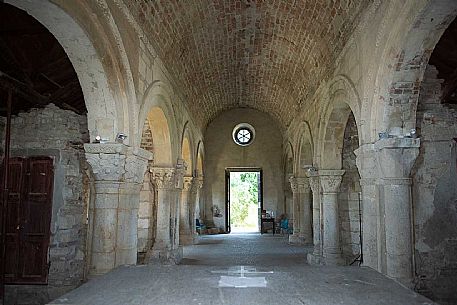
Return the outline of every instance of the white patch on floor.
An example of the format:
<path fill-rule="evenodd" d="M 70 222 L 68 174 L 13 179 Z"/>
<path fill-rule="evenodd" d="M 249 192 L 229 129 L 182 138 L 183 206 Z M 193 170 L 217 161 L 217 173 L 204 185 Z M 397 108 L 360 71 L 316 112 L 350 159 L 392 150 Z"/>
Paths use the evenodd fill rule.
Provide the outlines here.
<path fill-rule="evenodd" d="M 221 276 L 219 282 L 219 287 L 230 287 L 239 288 L 258 287 L 265 288 L 267 284 L 265 277 L 248 277 L 245 275 L 256 274 L 270 274 L 274 271 L 261 272 L 256 270 L 256 268 L 254 267 L 238 266 L 240 267 L 233 267 L 228 270 L 210 271 L 214 273 L 239 274 L 239 276 Z"/>
<path fill-rule="evenodd" d="M 225 276 L 221 276 L 219 282 L 219 287 L 224 287 L 243 288 L 258 287 L 265 288 L 267 284 L 267 282 L 264 277 L 243 277 Z"/>

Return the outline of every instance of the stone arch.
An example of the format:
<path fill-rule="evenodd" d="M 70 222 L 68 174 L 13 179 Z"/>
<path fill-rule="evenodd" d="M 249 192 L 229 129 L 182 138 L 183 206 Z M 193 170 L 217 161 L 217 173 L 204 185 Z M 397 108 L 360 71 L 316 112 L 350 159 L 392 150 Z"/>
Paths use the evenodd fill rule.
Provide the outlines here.
<path fill-rule="evenodd" d="M 321 116 L 319 132 L 319 146 L 316 151 L 319 158 L 318 162 L 321 169 L 341 169 L 342 165 L 342 153 L 344 133 L 349 116 L 352 112 L 358 127 L 360 118 L 360 106 L 361 104 L 355 89 L 351 81 L 346 76 L 338 76 L 329 84 L 328 97 L 329 101 L 324 108 Z"/>
<path fill-rule="evenodd" d="M 197 152 L 196 159 L 196 176 L 199 177 L 203 177 L 204 175 L 204 146 L 202 141 L 199 141 L 196 151 Z"/>
<path fill-rule="evenodd" d="M 171 166 L 173 163 L 172 155 L 171 138 L 169 124 L 168 120 L 162 108 L 156 106 L 151 108 L 145 121 L 145 123 L 150 130 L 152 135 L 153 148 L 154 156 L 154 164 L 157 166 Z"/>
<path fill-rule="evenodd" d="M 302 177 L 304 177 L 306 173 L 304 167 L 313 165 L 313 152 L 314 147 L 311 132 L 310 126 L 309 126 L 308 122 L 303 122 L 300 126 L 297 136 L 297 146 L 295 150 L 297 152 L 297 156 L 296 160 L 297 164 L 297 174 Z"/>
<path fill-rule="evenodd" d="M 193 176 L 195 172 L 196 168 L 196 155 L 194 149 L 195 148 L 194 143 L 194 139 L 191 132 L 189 125 L 189 120 L 184 125 L 183 130 L 181 134 L 181 158 L 186 162 L 187 166 L 185 176 Z"/>
<path fill-rule="evenodd" d="M 194 163 L 193 139 L 191 134 L 189 130 L 188 122 L 186 122 L 184 127 L 183 130 L 181 140 L 181 157 L 185 162 L 187 166 L 185 173 L 186 176 L 192 176 L 194 172 L 195 162 Z"/>
<path fill-rule="evenodd" d="M 291 186 L 289 180 L 294 174 L 294 169 L 295 165 L 294 158 L 294 151 L 293 146 L 291 142 L 286 142 L 286 148 L 284 156 L 284 180 L 283 182 L 284 192 L 283 213 L 290 217 L 293 215 L 292 209 L 292 193 Z"/>
<path fill-rule="evenodd" d="M 374 97 L 370 110 L 370 135 L 371 141 L 377 140 L 379 133 L 386 132 L 395 136 L 404 136 L 416 127 L 416 111 L 420 87 L 428 61 L 432 52 L 443 33 L 448 26 L 457 15 L 457 2 L 450 0 L 434 0 L 428 2 L 415 18 L 397 18 L 397 24 L 393 26 L 380 60 L 384 64 L 379 67 L 375 86 L 379 89 L 379 95 Z M 403 12 L 402 16 L 415 15 L 409 7 Z M 402 32 L 397 29 L 408 29 Z"/>
<path fill-rule="evenodd" d="M 178 148 L 180 138 L 177 135 L 176 121 L 171 103 L 169 92 L 164 84 L 159 81 L 156 81 L 146 90 L 140 109 L 138 121 L 150 124 L 151 130 L 153 134 L 153 141 L 164 149 L 158 151 L 154 148 L 154 162 L 155 166 L 163 166 L 170 167 L 174 165 L 179 155 L 180 150 Z M 141 134 L 139 133 L 140 138 L 136 140 L 137 143 L 141 143 Z M 163 152 L 162 156 L 158 155 Z"/>
<path fill-rule="evenodd" d="M 286 183 L 288 183 L 288 179 L 287 175 L 290 174 L 294 175 L 296 165 L 295 164 L 294 159 L 295 161 L 295 158 L 293 146 L 291 142 L 287 142 L 286 147 L 286 149 L 284 157 L 284 171 L 286 178 Z"/>
<path fill-rule="evenodd" d="M 5 1 L 8 3 L 26 11 L 46 27 L 55 37 L 64 49 L 76 72 L 83 92 L 88 114 L 88 127 L 91 141 L 98 135 L 114 142 L 116 133 L 121 131 L 131 136 L 129 124 L 131 112 L 130 107 L 127 103 L 128 98 L 125 92 L 131 90 L 131 85 L 126 85 L 116 63 L 120 62 L 109 41 L 108 35 L 102 30 L 103 26 L 93 17 L 89 9 L 80 2 L 74 3 L 63 2 L 61 7 L 51 2 L 42 0 L 36 1 Z M 68 11 L 76 12 L 80 15 L 68 15 Z M 77 9 L 73 9 L 73 5 L 78 5 Z M 110 28 L 110 32 L 115 32 L 114 28 Z"/>

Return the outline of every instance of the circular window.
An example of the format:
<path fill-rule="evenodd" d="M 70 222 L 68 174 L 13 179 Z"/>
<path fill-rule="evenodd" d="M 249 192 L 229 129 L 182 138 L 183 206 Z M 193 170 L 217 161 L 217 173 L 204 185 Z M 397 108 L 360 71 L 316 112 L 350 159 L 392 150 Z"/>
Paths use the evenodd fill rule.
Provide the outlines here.
<path fill-rule="evenodd" d="M 250 124 L 244 123 L 240 124 L 238 124 L 233 130 L 232 136 L 235 143 L 241 146 L 246 146 L 252 143 L 253 139 L 254 141 L 255 133 L 254 129 Z"/>

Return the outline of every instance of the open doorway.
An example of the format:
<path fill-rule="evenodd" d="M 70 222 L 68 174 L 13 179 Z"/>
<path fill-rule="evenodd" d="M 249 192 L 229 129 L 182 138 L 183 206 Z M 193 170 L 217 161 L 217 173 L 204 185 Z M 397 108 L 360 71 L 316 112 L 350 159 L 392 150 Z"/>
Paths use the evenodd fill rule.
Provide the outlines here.
<path fill-rule="evenodd" d="M 228 168 L 226 172 L 226 230 L 228 233 L 232 232 L 236 233 L 247 232 L 260 232 L 259 226 L 260 214 L 263 208 L 262 183 L 262 170 L 257 168 Z"/>

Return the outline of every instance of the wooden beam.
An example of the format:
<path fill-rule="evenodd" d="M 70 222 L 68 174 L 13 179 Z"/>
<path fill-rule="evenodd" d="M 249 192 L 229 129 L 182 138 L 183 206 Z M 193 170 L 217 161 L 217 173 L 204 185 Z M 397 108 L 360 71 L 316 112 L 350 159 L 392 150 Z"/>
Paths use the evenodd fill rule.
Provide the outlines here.
<path fill-rule="evenodd" d="M 0 88 L 7 90 L 12 89 L 16 94 L 32 104 L 36 105 L 37 104 L 43 106 L 48 104 L 50 100 L 49 98 L 42 95 L 36 91 L 28 85 L 16 79 L 1 71 L 0 72 Z"/>

